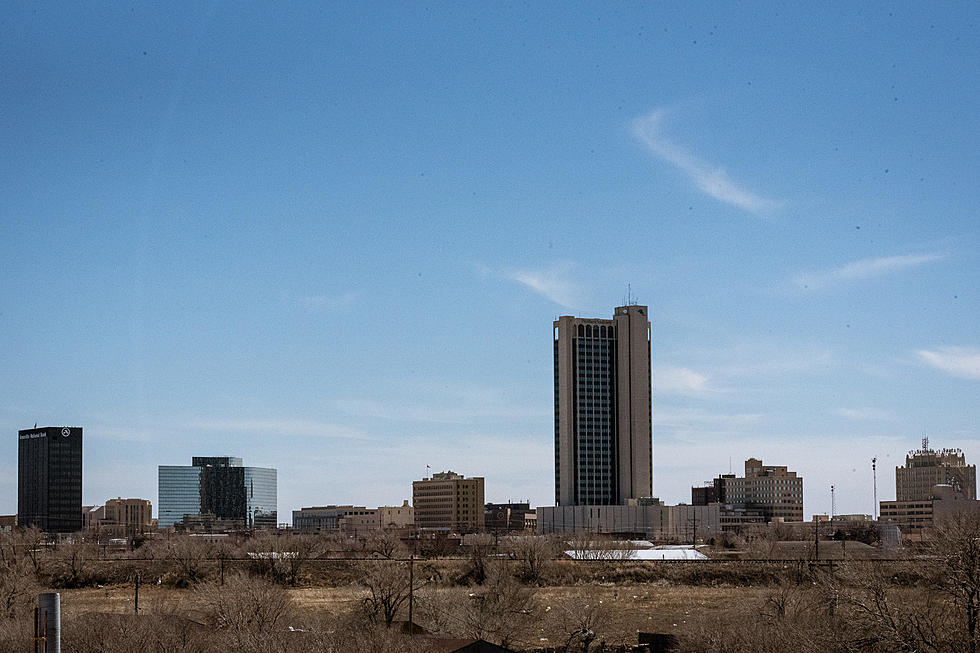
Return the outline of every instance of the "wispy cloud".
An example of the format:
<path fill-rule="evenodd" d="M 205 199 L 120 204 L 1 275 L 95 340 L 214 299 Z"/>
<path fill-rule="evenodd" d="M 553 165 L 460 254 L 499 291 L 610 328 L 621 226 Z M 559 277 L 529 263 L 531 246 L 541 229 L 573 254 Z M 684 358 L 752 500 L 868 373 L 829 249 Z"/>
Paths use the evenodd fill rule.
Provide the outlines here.
<path fill-rule="evenodd" d="M 943 259 L 947 255 L 939 253 L 926 253 L 862 259 L 831 270 L 813 273 L 806 273 L 798 275 L 795 280 L 796 285 L 801 288 L 814 289 L 824 287 L 832 284 L 873 278 L 899 272 Z"/>
<path fill-rule="evenodd" d="M 850 408 L 842 407 L 832 411 L 837 415 L 848 419 L 859 420 L 890 420 L 894 418 L 893 414 L 885 410 L 869 407 Z"/>
<path fill-rule="evenodd" d="M 270 435 L 296 435 L 306 437 L 337 438 L 352 439 L 368 439 L 367 435 L 359 429 L 320 421 L 299 419 L 213 419 L 207 420 L 193 421 L 186 426 L 191 429 L 237 433 L 262 433 Z"/>
<path fill-rule="evenodd" d="M 668 111 L 661 108 L 634 120 L 632 124 L 634 136 L 652 152 L 680 170 L 692 180 L 698 188 L 713 198 L 752 213 L 761 214 L 773 212 L 782 206 L 783 202 L 763 197 L 744 188 L 731 179 L 723 168 L 714 166 L 699 159 L 687 149 L 670 141 L 663 133 L 663 123 Z"/>
<path fill-rule="evenodd" d="M 653 426 L 655 443 L 658 450 L 665 442 L 681 442 L 706 446 L 715 443 L 748 437 L 759 428 L 766 415 L 758 413 L 723 413 L 695 408 L 682 408 L 667 406 L 655 402 L 653 412 Z"/>
<path fill-rule="evenodd" d="M 922 362 L 956 377 L 971 379 L 980 379 L 980 348 L 968 347 L 954 347 L 949 346 L 931 350 L 920 350 L 915 353 Z"/>
<path fill-rule="evenodd" d="M 709 377 L 689 368 L 662 364 L 655 364 L 653 371 L 653 388 L 655 394 L 702 395 L 718 391 L 718 389 L 711 386 Z"/>
<path fill-rule="evenodd" d="M 751 379 L 761 377 L 774 377 L 826 371 L 838 364 L 838 358 L 834 351 L 826 346 L 802 344 L 788 347 L 766 342 L 746 343 L 730 347 L 725 351 L 718 351 L 715 355 L 719 357 L 728 356 L 729 360 L 713 367 L 713 374 L 726 380 L 728 385 L 735 383 L 742 384 Z"/>
<path fill-rule="evenodd" d="M 571 277 L 574 267 L 570 264 L 559 264 L 542 269 L 526 269 L 504 270 L 502 273 L 504 277 L 521 284 L 551 301 L 566 308 L 576 308 L 582 305 L 581 296 L 581 289 Z"/>
<path fill-rule="evenodd" d="M 448 383 L 415 380 L 408 394 L 391 393 L 385 396 L 334 399 L 328 403 L 332 409 L 361 419 L 366 418 L 408 422 L 420 422 L 452 424 L 471 424 L 478 427 L 486 426 L 486 421 L 501 422 L 522 422 L 542 420 L 553 414 L 549 403 L 534 401 L 524 389 L 513 387 L 499 388 L 478 384 L 456 382 Z"/>
<path fill-rule="evenodd" d="M 451 424 L 462 424 L 489 419 L 516 421 L 546 418 L 550 413 L 546 407 L 523 404 L 504 404 L 486 405 L 464 404 L 452 406 L 429 405 L 399 401 L 383 401 L 372 399 L 340 399 L 330 402 L 335 409 L 360 418 Z"/>

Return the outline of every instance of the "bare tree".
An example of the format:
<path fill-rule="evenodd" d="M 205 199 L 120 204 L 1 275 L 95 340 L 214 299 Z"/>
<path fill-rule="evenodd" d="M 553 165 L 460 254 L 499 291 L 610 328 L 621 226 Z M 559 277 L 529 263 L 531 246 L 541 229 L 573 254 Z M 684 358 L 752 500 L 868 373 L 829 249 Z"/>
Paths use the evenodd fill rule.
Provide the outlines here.
<path fill-rule="evenodd" d="M 55 585 L 66 588 L 75 588 L 83 586 L 91 582 L 91 561 L 96 555 L 94 546 L 79 540 L 61 543 L 53 553 L 53 576 L 52 580 Z"/>
<path fill-rule="evenodd" d="M 488 568 L 494 548 L 494 538 L 491 534 L 480 533 L 466 536 L 467 557 L 470 565 L 470 569 L 468 574 L 476 584 L 481 585 L 485 582 L 487 578 Z"/>
<path fill-rule="evenodd" d="M 363 563 L 364 573 L 360 581 L 368 590 L 369 596 L 364 599 L 364 607 L 370 621 L 383 624 L 389 628 L 403 605 L 407 602 L 413 587 L 413 582 L 408 563 L 396 561 L 377 560 Z M 415 571 L 417 572 L 413 588 L 419 588 L 428 582 L 429 572 L 420 564 Z"/>
<path fill-rule="evenodd" d="M 583 560 L 599 561 L 604 560 L 628 560 L 634 556 L 634 549 L 629 543 L 617 541 L 609 537 L 586 531 L 578 533 L 569 543 L 572 550 L 576 552 L 576 559 Z"/>
<path fill-rule="evenodd" d="M 221 550 L 204 538 L 180 533 L 175 533 L 166 538 L 154 541 L 141 547 L 141 553 L 166 562 L 169 570 L 161 576 L 163 582 L 176 587 L 187 587 L 206 579 L 210 569 L 214 564 L 213 559 L 217 557 Z"/>
<path fill-rule="evenodd" d="M 249 540 L 246 546 L 251 560 L 250 564 L 253 570 L 277 582 L 289 585 L 297 585 L 304 571 L 309 565 L 310 561 L 324 554 L 326 550 L 324 539 L 310 535 L 281 536 L 273 533 L 264 532 L 256 535 Z"/>
<path fill-rule="evenodd" d="M 557 607 L 561 631 L 566 633 L 566 641 L 563 649 L 565 653 L 579 652 L 587 653 L 598 638 L 601 625 L 608 619 L 609 611 L 602 601 L 592 597 L 572 597 L 561 602 Z"/>
<path fill-rule="evenodd" d="M 24 555 L 29 559 L 34 570 L 35 576 L 39 582 L 46 569 L 45 565 L 47 558 L 47 539 L 43 531 L 38 526 L 32 526 L 27 528 L 14 530 L 12 546 L 21 550 Z"/>
<path fill-rule="evenodd" d="M 390 559 L 403 556 L 406 552 L 403 544 L 396 534 L 386 530 L 378 530 L 373 532 L 366 538 L 365 545 L 366 550 L 378 556 Z"/>
<path fill-rule="evenodd" d="M 230 649 L 241 651 L 256 651 L 285 650 L 284 639 L 287 633 L 290 619 L 294 616 L 292 603 L 285 590 L 279 585 L 257 578 L 236 574 L 227 579 L 224 587 L 214 583 L 201 584 L 195 590 L 202 604 L 201 612 L 205 623 L 221 631 L 228 639 Z"/>
<path fill-rule="evenodd" d="M 520 583 L 509 574 L 504 563 L 498 561 L 488 564 L 485 584 L 466 592 L 464 597 L 460 591 L 426 593 L 420 602 L 425 615 L 442 630 L 461 636 L 483 639 L 506 647 L 529 633 L 534 624 L 535 614 L 533 601 L 535 590 Z"/>
<path fill-rule="evenodd" d="M 933 570 L 933 579 L 937 588 L 947 596 L 960 611 L 960 617 L 966 634 L 967 650 L 971 653 L 977 653 L 978 627 L 980 623 L 980 514 L 963 509 L 944 516 L 935 528 L 926 551 Z"/>
<path fill-rule="evenodd" d="M 31 601 L 38 588 L 35 568 L 23 547 L 19 547 L 19 538 L 14 534 L 0 534 L 0 617 L 16 618 L 25 616 L 26 607 Z"/>
<path fill-rule="evenodd" d="M 833 575 L 826 574 L 816 582 L 826 600 L 825 607 L 834 606 L 834 611 L 839 610 L 853 627 L 843 638 L 850 648 L 858 650 L 913 651 L 951 651 L 957 648 L 947 648 L 949 612 L 935 594 L 927 588 L 917 592 L 914 601 L 898 591 L 893 580 L 895 569 L 853 562 L 842 565 Z M 921 568 L 923 562 L 919 559 L 908 564 Z"/>
<path fill-rule="evenodd" d="M 526 583 L 535 584 L 541 580 L 547 566 L 556 556 L 559 550 L 558 542 L 554 537 L 545 535 L 520 536 L 511 540 L 511 552 L 518 562 L 518 578 Z"/>

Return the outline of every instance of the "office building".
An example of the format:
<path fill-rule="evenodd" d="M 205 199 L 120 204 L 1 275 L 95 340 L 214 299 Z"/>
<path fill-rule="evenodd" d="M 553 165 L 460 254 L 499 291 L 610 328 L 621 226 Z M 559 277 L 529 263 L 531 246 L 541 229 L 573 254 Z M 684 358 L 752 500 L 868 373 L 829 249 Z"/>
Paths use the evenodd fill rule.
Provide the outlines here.
<path fill-rule="evenodd" d="M 346 517 L 356 516 L 375 517 L 377 510 L 369 509 L 364 506 L 342 505 L 328 505 L 307 507 L 292 511 L 292 524 L 293 532 L 297 534 L 316 534 L 338 532 L 341 527 L 341 521 Z"/>
<path fill-rule="evenodd" d="M 37 427 L 18 431 L 18 524 L 27 527 L 36 526 L 44 531 L 52 533 L 70 533 L 82 530 L 82 427 Z"/>
<path fill-rule="evenodd" d="M 896 502 L 918 502 L 931 500 L 935 485 L 948 485 L 969 499 L 976 499 L 976 465 L 966 465 L 964 453 L 959 449 L 930 450 L 928 437 L 922 440 L 922 449 L 908 452 L 905 467 L 896 467 Z"/>
<path fill-rule="evenodd" d="M 733 474 L 723 474 L 704 486 L 692 488 L 692 505 L 707 505 L 717 502 L 721 507 L 721 522 L 725 530 L 735 530 L 748 524 L 767 523 L 774 520 L 803 521 L 803 479 L 785 466 L 763 465 L 762 460 L 751 458 L 745 461 L 745 477 L 737 477 Z"/>
<path fill-rule="evenodd" d="M 630 500 L 652 496 L 652 462 L 651 326 L 646 306 L 629 305 L 616 308 L 612 320 L 561 316 L 554 324 L 555 500 L 559 506 L 588 505 L 622 505 Z"/>
<path fill-rule="evenodd" d="M 186 515 L 199 515 L 201 508 L 200 468 L 195 466 L 160 465 L 158 469 L 158 523 L 161 528 L 171 527 L 182 522 Z"/>
<path fill-rule="evenodd" d="M 883 524 L 890 524 L 896 526 L 902 535 L 912 540 L 921 540 L 934 525 L 955 514 L 964 513 L 980 514 L 980 501 L 968 497 L 958 488 L 948 484 L 936 484 L 931 490 L 927 499 L 900 501 L 883 501 L 879 502 L 880 520 Z"/>
<path fill-rule="evenodd" d="M 896 468 L 896 501 L 879 501 L 880 522 L 898 527 L 902 536 L 915 540 L 922 539 L 936 523 L 953 514 L 966 511 L 975 513 L 980 512 L 980 501 L 976 501 L 976 465 L 967 465 L 962 451 L 958 449 L 932 450 L 928 438 L 923 438 L 921 450 L 908 451 L 905 466 Z"/>
<path fill-rule="evenodd" d="M 104 516 L 99 529 L 131 537 L 153 531 L 152 506 L 150 500 L 135 498 L 118 498 L 107 500 L 104 506 Z"/>
<path fill-rule="evenodd" d="M 495 533 L 505 531 L 523 531 L 527 529 L 528 515 L 535 515 L 536 520 L 536 511 L 530 507 L 530 503 L 486 503 L 484 508 L 485 516 L 485 526 L 487 531 Z"/>
<path fill-rule="evenodd" d="M 86 505 L 82 507 L 82 516 L 83 530 L 88 531 L 97 530 L 104 519 L 105 515 L 105 505 Z"/>
<path fill-rule="evenodd" d="M 96 506 L 83 506 L 83 526 L 85 530 L 112 537 L 132 537 L 157 530 L 152 517 L 152 508 L 150 500 L 133 498 L 117 498 L 107 500 L 104 505 Z"/>
<path fill-rule="evenodd" d="M 368 511 L 369 514 L 344 516 L 340 521 L 340 529 L 342 533 L 350 537 L 361 537 L 370 535 L 379 531 L 387 531 L 407 535 L 415 530 L 414 508 L 410 506 L 408 500 L 404 500 L 402 506 L 379 506 L 376 510 Z"/>
<path fill-rule="evenodd" d="M 191 466 L 158 466 L 158 481 L 159 526 L 163 528 L 181 524 L 210 525 L 217 523 L 243 528 L 277 528 L 277 474 L 276 469 L 244 466 L 240 457 L 193 457 Z"/>
<path fill-rule="evenodd" d="M 467 478 L 451 471 L 433 474 L 431 478 L 427 478 L 413 482 L 413 503 L 416 526 L 420 529 L 439 530 L 462 533 L 483 531 L 484 525 L 484 478 L 480 477 Z"/>

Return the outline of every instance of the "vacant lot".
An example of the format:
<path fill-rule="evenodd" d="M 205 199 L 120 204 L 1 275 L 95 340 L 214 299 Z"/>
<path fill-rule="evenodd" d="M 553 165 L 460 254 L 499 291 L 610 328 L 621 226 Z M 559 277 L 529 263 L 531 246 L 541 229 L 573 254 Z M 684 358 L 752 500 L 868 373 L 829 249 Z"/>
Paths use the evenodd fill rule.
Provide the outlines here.
<path fill-rule="evenodd" d="M 532 607 L 515 643 L 524 646 L 553 646 L 564 643 L 576 622 L 590 619 L 598 640 L 612 644 L 637 642 L 637 631 L 675 633 L 685 630 L 693 623 L 712 619 L 730 610 L 734 606 L 762 606 L 770 590 L 766 588 L 725 586 L 679 586 L 660 581 L 653 583 L 616 585 L 612 583 L 542 587 L 534 590 Z M 308 622 L 311 617 L 328 620 L 358 613 L 368 591 L 358 586 L 342 587 L 309 587 L 286 590 L 296 608 L 297 625 Z M 62 604 L 67 626 L 77 615 L 88 613 L 132 614 L 134 610 L 134 585 L 62 590 Z M 142 585 L 139 594 L 140 613 L 144 614 L 185 615 L 195 619 L 207 610 L 194 589 L 173 589 L 158 585 Z M 415 621 L 432 624 L 429 606 L 470 600 L 480 589 L 475 587 L 430 587 L 419 590 Z M 400 618 L 407 618 L 407 607 Z"/>

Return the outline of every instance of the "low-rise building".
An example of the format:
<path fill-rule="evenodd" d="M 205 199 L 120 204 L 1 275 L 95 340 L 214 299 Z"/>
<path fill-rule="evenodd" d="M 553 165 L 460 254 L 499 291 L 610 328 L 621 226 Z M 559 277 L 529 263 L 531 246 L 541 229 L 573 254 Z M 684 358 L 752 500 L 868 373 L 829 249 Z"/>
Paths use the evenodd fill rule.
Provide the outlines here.
<path fill-rule="evenodd" d="M 946 484 L 934 485 L 928 499 L 909 501 L 880 501 L 880 523 L 895 525 L 900 531 L 903 538 L 914 540 L 920 540 L 928 534 L 928 530 L 944 518 L 958 512 L 968 511 L 980 514 L 980 501 L 968 497 L 957 488 Z"/>
<path fill-rule="evenodd" d="M 529 503 L 486 503 L 484 511 L 485 527 L 489 532 L 516 531 L 523 531 L 527 529 L 527 515 L 536 515 L 535 510 L 531 508 Z"/>
<path fill-rule="evenodd" d="M 330 505 L 324 506 L 307 507 L 292 511 L 292 529 L 295 534 L 315 534 L 339 532 L 341 527 L 341 521 L 346 518 L 355 517 L 374 516 L 377 511 L 363 506 L 343 505 Z"/>
<path fill-rule="evenodd" d="M 88 505 L 82 507 L 82 519 L 83 529 L 87 531 L 97 530 L 105 516 L 105 507 L 102 505 Z"/>
<path fill-rule="evenodd" d="M 402 506 L 380 506 L 374 510 L 367 510 L 364 514 L 344 516 L 340 521 L 339 527 L 344 534 L 353 537 L 361 537 L 379 531 L 392 531 L 403 533 L 414 529 L 415 518 L 414 513 L 414 508 L 410 506 L 408 500 L 404 500 Z"/>
<path fill-rule="evenodd" d="M 135 498 L 117 498 L 107 500 L 104 506 L 104 516 L 100 524 L 100 530 L 109 530 L 117 534 L 124 535 L 130 537 L 153 531 L 152 506 L 150 500 Z"/>
<path fill-rule="evenodd" d="M 17 515 L 0 515 L 0 532 L 5 532 L 10 533 L 17 525 Z"/>
<path fill-rule="evenodd" d="M 564 533 L 595 533 L 615 535 L 629 539 L 641 538 L 684 543 L 692 543 L 721 531 L 719 503 L 706 506 L 681 505 L 671 506 L 663 505 L 658 499 L 626 505 L 578 506 L 553 506 L 537 508 L 537 532 L 541 534 Z"/>

